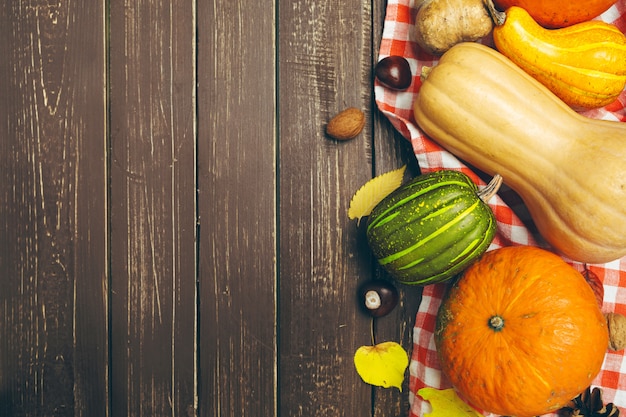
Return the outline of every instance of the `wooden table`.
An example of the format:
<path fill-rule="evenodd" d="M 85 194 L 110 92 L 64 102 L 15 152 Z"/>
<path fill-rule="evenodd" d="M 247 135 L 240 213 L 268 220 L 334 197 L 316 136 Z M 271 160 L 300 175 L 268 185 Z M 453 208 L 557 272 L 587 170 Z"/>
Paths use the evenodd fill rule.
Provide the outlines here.
<path fill-rule="evenodd" d="M 413 176 L 418 171 L 409 145 L 375 108 L 372 83 L 385 10 L 383 1 L 354 0 L 242 1 L 148 0 L 10 0 L 0 4 L 0 391 L 0 416 L 186 416 L 380 416 L 398 417 L 407 415 L 409 390 L 382 389 L 363 384 L 351 361 L 357 346 L 371 343 L 371 321 L 356 307 L 356 285 L 380 275 L 354 222 L 346 218 L 350 197 L 370 177 L 408 163 Z M 403 287 L 401 304 L 391 315 L 374 323 L 375 341 L 395 340 L 410 348 L 412 323 L 420 298 L 419 289 Z M 324 126 L 335 113 L 351 105 L 364 110 L 368 121 L 359 138 L 341 144 L 324 135 Z"/>

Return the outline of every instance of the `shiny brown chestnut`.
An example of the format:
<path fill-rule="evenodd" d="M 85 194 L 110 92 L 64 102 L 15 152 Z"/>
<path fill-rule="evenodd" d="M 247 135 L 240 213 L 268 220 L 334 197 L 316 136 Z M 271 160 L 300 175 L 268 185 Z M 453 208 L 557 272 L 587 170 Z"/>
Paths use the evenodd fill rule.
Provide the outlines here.
<path fill-rule="evenodd" d="M 399 297 L 397 289 L 390 283 L 382 280 L 368 281 L 360 286 L 358 293 L 361 306 L 365 312 L 374 317 L 382 317 L 388 314 L 394 309 L 398 302 Z"/>
<path fill-rule="evenodd" d="M 382 84 L 392 89 L 399 90 L 405 90 L 411 85 L 412 79 L 412 73 L 408 62 L 403 56 L 393 56 L 393 55 L 384 58 L 378 62 L 375 68 L 375 76 Z"/>

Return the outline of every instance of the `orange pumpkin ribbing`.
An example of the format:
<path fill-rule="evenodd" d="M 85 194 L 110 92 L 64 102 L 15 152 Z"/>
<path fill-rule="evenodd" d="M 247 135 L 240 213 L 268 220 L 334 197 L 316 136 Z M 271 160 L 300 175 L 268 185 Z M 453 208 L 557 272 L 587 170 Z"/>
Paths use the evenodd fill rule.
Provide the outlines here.
<path fill-rule="evenodd" d="M 608 332 L 605 320 L 596 302 L 594 294 L 582 275 L 557 256 L 545 250 L 531 247 L 509 247 L 488 252 L 465 272 L 461 279 L 451 287 L 439 310 L 435 339 L 444 373 L 463 397 L 478 408 L 502 415 L 533 416 L 547 413 L 562 407 L 587 387 L 600 370 L 608 344 Z M 500 318 L 504 322 L 501 329 L 493 328 Z"/>
<path fill-rule="evenodd" d="M 596 17 L 611 7 L 617 0 L 553 0 L 549 1 L 543 0 L 493 0 L 500 10 L 505 10 L 512 6 L 518 6 L 526 9 L 535 20 L 543 26 L 549 28 L 557 28 L 564 27 L 589 20 Z"/>

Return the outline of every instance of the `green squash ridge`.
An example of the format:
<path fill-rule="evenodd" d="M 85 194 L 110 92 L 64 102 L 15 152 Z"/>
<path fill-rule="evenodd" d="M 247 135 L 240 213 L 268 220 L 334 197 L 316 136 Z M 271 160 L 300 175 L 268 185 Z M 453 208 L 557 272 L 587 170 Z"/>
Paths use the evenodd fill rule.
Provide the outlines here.
<path fill-rule="evenodd" d="M 457 223 L 464 219 L 467 216 L 482 202 L 478 200 L 461 213 L 453 220 L 411 246 L 403 250 L 387 256 L 379 260 L 380 265 L 385 265 L 394 261 L 413 252 L 421 246 L 437 237 L 438 236 L 444 233 Z"/>
<path fill-rule="evenodd" d="M 398 270 L 404 270 L 409 269 L 421 263 L 425 260 L 425 256 L 421 258 L 416 260 L 402 267 L 398 268 Z"/>
<path fill-rule="evenodd" d="M 485 233 L 482 233 L 483 238 L 475 238 L 470 241 L 467 245 L 464 250 L 459 253 L 456 257 L 452 258 L 448 263 L 452 265 L 456 264 L 459 259 L 463 260 L 465 257 L 481 247 L 486 241 L 490 241 L 491 234 L 491 228 L 492 222 L 490 221 L 488 226 L 485 231 Z M 427 258 L 423 257 L 404 266 L 398 268 L 398 270 L 406 270 L 418 265 Z"/>
<path fill-rule="evenodd" d="M 436 217 L 441 215 L 444 214 L 449 211 L 454 210 L 454 206 L 452 205 L 446 205 L 424 216 L 422 220 L 428 220 L 432 218 L 436 218 Z"/>
<path fill-rule="evenodd" d="M 381 219 L 380 218 L 377 220 L 380 220 L 377 225 L 373 228 L 375 229 L 382 226 L 391 221 L 400 215 L 401 213 L 400 211 L 396 211 L 396 212 L 390 214 Z"/>
<path fill-rule="evenodd" d="M 464 181 L 450 180 L 452 181 L 440 181 L 413 192 L 409 195 L 399 200 L 379 214 L 377 214 L 373 221 L 368 225 L 367 229 L 368 231 L 381 225 L 387 222 L 385 220 L 388 216 L 388 213 L 398 209 L 409 202 L 430 192 L 445 187 L 452 185 L 458 185 L 472 189 L 471 185 Z M 423 182 L 415 182 L 414 185 L 423 185 Z M 413 186 L 413 185 L 407 187 L 407 190 Z"/>
<path fill-rule="evenodd" d="M 436 283 L 444 281 L 449 278 L 449 275 L 453 276 L 457 274 L 450 272 L 458 269 L 458 265 L 448 270 L 440 272 L 430 277 L 419 280 L 412 281 L 407 279 L 404 280 L 400 279 L 400 281 L 406 284 L 411 285 L 420 285 L 424 286 L 432 283 Z"/>
<path fill-rule="evenodd" d="M 450 261 L 450 263 L 456 263 L 457 260 L 465 258 L 470 252 L 472 252 L 482 244 L 483 240 L 481 239 L 476 238 L 471 241 L 466 248 Z"/>
<path fill-rule="evenodd" d="M 474 258 L 465 258 L 460 262 L 451 266 L 451 267 L 436 274 L 425 278 L 412 280 L 408 277 L 402 278 L 398 277 L 398 280 L 408 285 L 429 285 L 427 284 L 442 282 L 447 280 L 461 272 L 470 264 L 474 261 Z M 474 248 L 480 248 L 484 242 L 479 239 L 476 240 L 481 242 Z M 479 253 L 483 253 L 488 248 L 483 248 L 485 249 Z"/>

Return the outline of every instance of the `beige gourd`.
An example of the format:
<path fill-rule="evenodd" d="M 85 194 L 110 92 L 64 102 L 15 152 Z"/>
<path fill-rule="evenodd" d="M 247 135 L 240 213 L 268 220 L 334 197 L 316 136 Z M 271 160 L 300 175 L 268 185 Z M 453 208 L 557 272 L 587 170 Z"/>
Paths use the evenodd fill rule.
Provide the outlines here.
<path fill-rule="evenodd" d="M 462 1 L 446 0 L 417 0 L 414 6 L 417 10 L 415 18 L 415 40 L 422 49 L 432 55 L 441 55 L 453 45 L 466 41 L 476 41 L 490 34 L 494 25 L 493 20 L 483 0 L 466 0 Z"/>
<path fill-rule="evenodd" d="M 575 261 L 590 263 L 604 263 L 626 256 L 626 123 L 587 118 L 575 112 L 546 88 L 497 51 L 478 43 L 461 43 L 451 48 L 427 74 L 414 103 L 414 114 L 419 127 L 429 136 L 456 156 L 489 174 L 500 174 L 506 183 L 522 197 L 540 233 L 556 250 Z"/>

